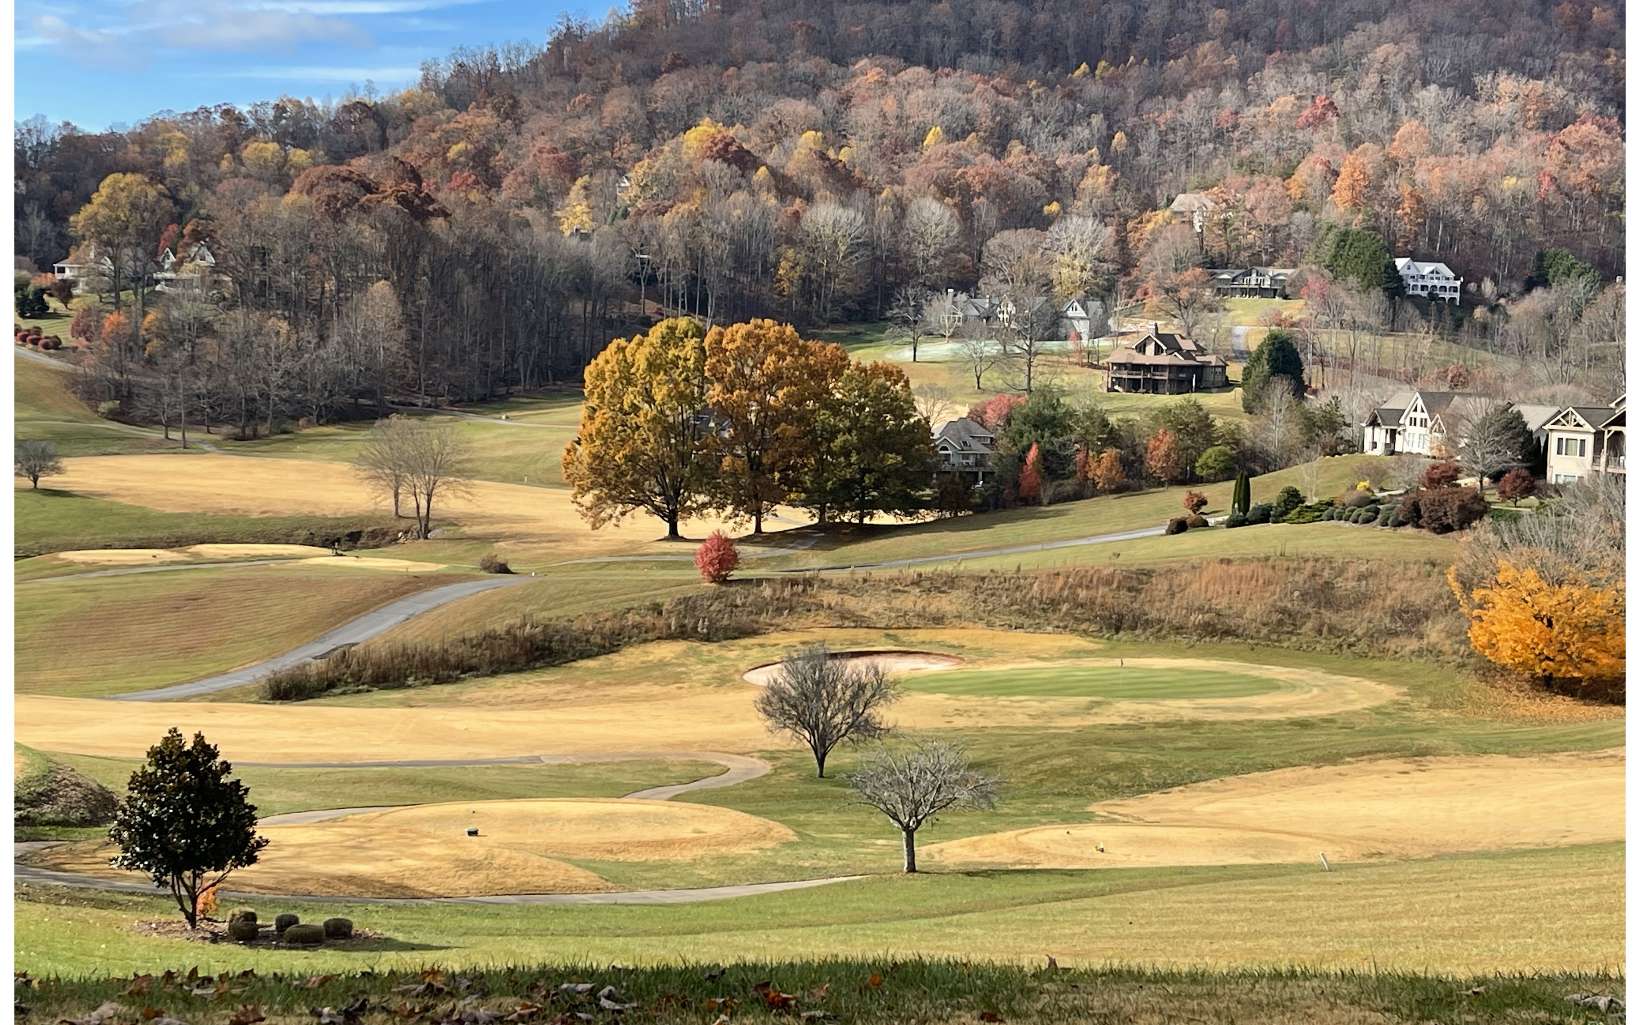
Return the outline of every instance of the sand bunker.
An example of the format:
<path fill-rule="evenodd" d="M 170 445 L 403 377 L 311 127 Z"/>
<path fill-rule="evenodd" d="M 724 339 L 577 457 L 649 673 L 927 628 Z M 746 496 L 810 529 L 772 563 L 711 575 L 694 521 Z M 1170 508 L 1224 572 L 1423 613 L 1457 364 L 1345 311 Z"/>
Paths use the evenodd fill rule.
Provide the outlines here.
<path fill-rule="evenodd" d="M 209 559 L 272 558 L 298 558 L 330 555 L 330 549 L 317 546 L 297 544 L 258 543 L 208 543 L 189 546 L 184 551 Z"/>
<path fill-rule="evenodd" d="M 1411 858 L 1466 851 L 1533 848 L 1613 841 L 1624 838 L 1624 757 L 1621 750 L 1528 757 L 1496 756 L 1383 760 L 1328 767 L 1293 768 L 1224 779 L 1092 806 L 1106 821 L 1068 826 L 1049 826 L 967 838 L 931 846 L 927 855 L 945 864 L 1051 868 L 1170 866 L 1315 861 L 1323 854 L 1332 862 L 1378 858 Z"/>
<path fill-rule="evenodd" d="M 258 864 L 233 876 L 233 888 L 262 892 L 344 896 L 479 896 L 527 892 L 591 892 L 616 889 L 599 875 L 566 863 L 562 858 L 622 861 L 685 861 L 729 853 L 756 852 L 793 840 L 796 835 L 780 824 L 730 809 L 659 801 L 567 799 L 447 803 L 367 813 L 305 825 L 269 826 L 260 830 L 270 841 Z M 40 862 L 51 867 L 107 875 L 107 851 L 102 844 L 75 844 L 47 851 Z M 478 836 L 465 835 L 469 826 L 478 828 Z"/>
<path fill-rule="evenodd" d="M 951 669 L 963 664 L 963 660 L 954 656 L 923 652 L 899 651 L 834 652 L 832 659 L 855 665 L 878 665 L 887 674 L 894 675 L 913 672 L 927 672 Z M 742 676 L 745 681 L 765 687 L 774 677 L 782 663 L 774 662 L 748 669 Z"/>
<path fill-rule="evenodd" d="M 433 572 L 444 569 L 446 564 L 385 557 L 338 557 L 327 554 L 320 557 L 302 559 L 300 564 L 338 568 L 349 568 L 402 573 Z"/>
<path fill-rule="evenodd" d="M 79 564 L 118 566 L 157 564 L 187 560 L 188 556 L 183 552 L 168 549 L 132 548 L 128 549 L 100 549 L 63 551 L 55 553 L 56 558 L 63 561 Z"/>

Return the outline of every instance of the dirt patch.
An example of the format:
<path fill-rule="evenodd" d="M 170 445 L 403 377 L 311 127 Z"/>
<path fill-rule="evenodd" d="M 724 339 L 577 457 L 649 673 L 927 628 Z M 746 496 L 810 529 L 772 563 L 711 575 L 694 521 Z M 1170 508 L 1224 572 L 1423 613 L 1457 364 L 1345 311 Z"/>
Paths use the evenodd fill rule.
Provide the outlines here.
<path fill-rule="evenodd" d="M 1105 821 L 1067 826 L 1040 827 L 962 839 L 929 847 L 928 856 L 945 864 L 978 864 L 1041 868 L 1138 867 L 1317 861 L 1324 855 L 1331 862 L 1384 858 L 1414 858 L 1469 851 L 1538 848 L 1614 841 L 1624 838 L 1624 754 L 1618 751 L 1522 757 L 1495 756 L 1382 760 L 1327 767 L 1293 768 L 1224 779 L 1091 806 Z"/>
<path fill-rule="evenodd" d="M 261 831 L 270 841 L 256 866 L 234 873 L 230 888 L 258 893 L 364 897 L 487 896 L 498 894 L 600 892 L 617 888 L 594 873 L 567 863 L 562 858 L 626 861 L 684 861 L 724 854 L 764 850 L 795 839 L 795 834 L 781 824 L 729 809 L 659 801 L 567 799 L 448 803 L 373 812 L 307 824 L 265 827 Z M 36 862 L 52 868 L 113 877 L 106 843 L 64 844 L 41 852 Z"/>
<path fill-rule="evenodd" d="M 831 657 L 835 661 L 845 662 L 851 665 L 874 665 L 880 667 L 888 676 L 914 672 L 930 672 L 950 669 L 963 665 L 964 660 L 955 656 L 926 652 L 888 650 L 884 651 L 852 651 L 834 652 Z M 774 678 L 783 662 L 771 662 L 747 670 L 742 677 L 745 681 L 760 686 L 767 686 Z"/>

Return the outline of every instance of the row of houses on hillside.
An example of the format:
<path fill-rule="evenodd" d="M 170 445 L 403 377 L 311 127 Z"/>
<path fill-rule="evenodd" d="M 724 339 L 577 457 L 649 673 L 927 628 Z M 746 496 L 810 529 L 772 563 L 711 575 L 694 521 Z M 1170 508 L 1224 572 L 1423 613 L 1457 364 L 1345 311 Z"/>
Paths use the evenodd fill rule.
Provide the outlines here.
<path fill-rule="evenodd" d="M 161 253 L 157 269 L 152 276 L 159 290 L 186 288 L 198 289 L 206 287 L 214 279 L 216 262 L 214 255 L 206 243 L 199 242 L 184 250 L 168 247 Z M 111 277 L 114 271 L 113 261 L 107 254 L 99 251 L 96 243 L 88 243 L 53 266 L 53 274 L 60 280 L 79 285 L 91 279 Z"/>
<path fill-rule="evenodd" d="M 1545 457 L 1545 477 L 1551 484 L 1568 484 L 1592 473 L 1626 473 L 1626 395 L 1605 406 L 1558 406 L 1514 403 Z M 1409 390 L 1396 393 L 1363 420 L 1363 451 L 1387 456 L 1404 453 L 1440 459 L 1455 458 L 1462 446 L 1468 425 L 1483 415 L 1497 400 L 1471 394 L 1437 391 Z"/>
<path fill-rule="evenodd" d="M 1010 297 L 995 298 L 948 289 L 944 296 L 939 298 L 935 315 L 947 333 L 955 334 L 966 326 L 989 330 L 1014 327 L 1033 320 L 1038 337 L 1059 338 L 1074 341 L 1082 341 L 1103 334 L 1106 322 L 1106 311 L 1103 301 L 1084 296 L 1062 302 L 1050 296 L 1036 296 L 1018 302 Z"/>

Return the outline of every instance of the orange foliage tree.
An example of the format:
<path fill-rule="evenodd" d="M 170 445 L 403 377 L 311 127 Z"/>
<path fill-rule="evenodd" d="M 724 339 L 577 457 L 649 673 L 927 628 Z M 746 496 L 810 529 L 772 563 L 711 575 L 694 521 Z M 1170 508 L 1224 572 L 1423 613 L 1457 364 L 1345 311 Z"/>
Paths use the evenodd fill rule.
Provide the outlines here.
<path fill-rule="evenodd" d="M 1472 589 L 1464 588 L 1455 569 L 1448 572 L 1448 582 L 1470 621 L 1468 635 L 1475 650 L 1492 662 L 1544 683 L 1563 682 L 1582 688 L 1610 684 L 1623 678 L 1625 661 L 1624 602 L 1621 588 L 1595 585 L 1578 579 L 1550 582 L 1535 569 L 1500 560 L 1494 578 Z"/>

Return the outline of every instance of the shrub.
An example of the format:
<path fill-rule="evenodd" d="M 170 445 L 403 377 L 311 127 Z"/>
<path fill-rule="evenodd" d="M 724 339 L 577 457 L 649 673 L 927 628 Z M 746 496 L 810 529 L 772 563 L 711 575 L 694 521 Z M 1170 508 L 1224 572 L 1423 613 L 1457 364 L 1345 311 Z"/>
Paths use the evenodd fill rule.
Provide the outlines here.
<path fill-rule="evenodd" d="M 1465 529 L 1487 516 L 1490 506 L 1477 492 L 1468 488 L 1448 487 L 1425 492 L 1419 499 L 1420 514 L 1419 525 L 1437 535 Z"/>
<path fill-rule="evenodd" d="M 1247 524 L 1265 524 L 1271 522 L 1273 515 L 1273 506 L 1268 503 L 1258 503 L 1249 508 L 1246 518 Z"/>
<path fill-rule="evenodd" d="M 1296 524 L 1308 524 L 1320 521 L 1328 511 L 1335 508 L 1329 500 L 1319 502 L 1304 504 L 1293 509 L 1282 518 L 1280 522 Z"/>
<path fill-rule="evenodd" d="M 1377 500 L 1370 491 L 1351 490 L 1342 497 L 1342 504 L 1348 508 L 1361 508 L 1375 504 Z"/>
<path fill-rule="evenodd" d="M 480 560 L 479 567 L 483 572 L 495 574 L 511 574 L 510 565 L 494 553 L 487 553 Z"/>
<path fill-rule="evenodd" d="M 334 917 L 325 920 L 322 925 L 324 937 L 330 939 L 344 939 L 351 938 L 353 934 L 353 924 L 350 919 L 339 917 Z"/>
<path fill-rule="evenodd" d="M 734 541 L 720 531 L 714 531 L 699 547 L 695 554 L 695 563 L 703 579 L 708 583 L 721 584 L 727 582 L 738 565 L 738 554 Z"/>
<path fill-rule="evenodd" d="M 275 921 L 275 933 L 281 936 L 291 927 L 299 924 L 299 917 L 293 913 L 283 913 L 277 915 Z"/>
<path fill-rule="evenodd" d="M 1386 504 L 1380 507 L 1376 520 L 1377 525 L 1382 526 L 1389 526 L 1394 517 L 1395 511 L 1393 506 Z"/>
<path fill-rule="evenodd" d="M 1197 491 L 1191 490 L 1186 493 L 1183 499 L 1183 506 L 1190 514 L 1199 514 L 1206 506 L 1208 501 L 1206 496 Z"/>
<path fill-rule="evenodd" d="M 230 939 L 236 942 L 246 943 L 255 941 L 258 937 L 260 929 L 254 917 L 248 918 L 231 918 L 227 929 Z"/>
<path fill-rule="evenodd" d="M 1497 486 L 1499 497 L 1517 505 L 1520 499 L 1533 496 L 1537 490 L 1537 482 L 1531 473 L 1523 467 L 1515 467 L 1503 476 Z"/>
<path fill-rule="evenodd" d="M 1270 518 L 1273 521 L 1283 520 L 1293 511 L 1304 504 L 1304 498 L 1297 488 L 1289 485 L 1282 488 L 1271 507 Z"/>
<path fill-rule="evenodd" d="M 1204 450 L 1195 462 L 1194 469 L 1199 478 L 1207 482 L 1214 482 L 1227 480 L 1236 475 L 1237 470 L 1234 452 L 1228 446 L 1215 445 Z"/>
<path fill-rule="evenodd" d="M 1164 533 L 1169 536 L 1184 533 L 1189 529 L 1188 521 L 1183 517 L 1174 517 L 1169 520 L 1165 528 Z"/>
<path fill-rule="evenodd" d="M 1460 470 L 1457 464 L 1451 461 L 1443 461 L 1434 464 L 1425 469 L 1420 481 L 1420 485 L 1423 489 L 1430 490 L 1438 489 L 1452 486 L 1457 480 L 1460 474 Z"/>
<path fill-rule="evenodd" d="M 1205 517 L 1198 513 L 1192 513 L 1187 519 L 1188 526 L 1192 529 L 1198 529 L 1210 526 L 1209 522 Z"/>
<path fill-rule="evenodd" d="M 323 944 L 325 937 L 325 931 L 322 926 L 315 924 L 297 924 L 288 928 L 281 937 L 283 942 L 290 945 L 305 946 L 315 946 Z"/>
<path fill-rule="evenodd" d="M 258 921 L 257 915 L 254 910 L 247 908 L 237 908 L 230 912 L 228 921 L 231 923 L 235 921 L 248 921 L 254 924 Z"/>
<path fill-rule="evenodd" d="M 1377 503 L 1361 508 L 1362 519 L 1376 519 L 1380 512 L 1381 508 Z"/>
<path fill-rule="evenodd" d="M 196 914 L 199 919 L 210 919 L 217 913 L 219 901 L 218 887 L 213 885 L 207 887 L 200 892 L 195 904 Z"/>
<path fill-rule="evenodd" d="M 1247 517 L 1240 512 L 1233 512 L 1225 519 L 1224 526 L 1228 529 L 1241 527 L 1247 525 L 1248 521 Z"/>
<path fill-rule="evenodd" d="M 1399 525 L 1419 525 L 1421 521 L 1421 491 L 1408 491 L 1401 499 L 1396 510 L 1396 518 L 1401 521 Z"/>

